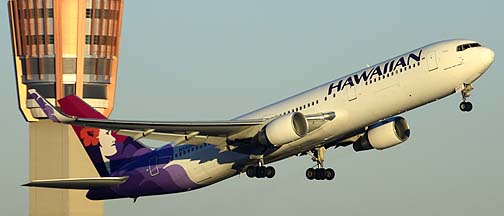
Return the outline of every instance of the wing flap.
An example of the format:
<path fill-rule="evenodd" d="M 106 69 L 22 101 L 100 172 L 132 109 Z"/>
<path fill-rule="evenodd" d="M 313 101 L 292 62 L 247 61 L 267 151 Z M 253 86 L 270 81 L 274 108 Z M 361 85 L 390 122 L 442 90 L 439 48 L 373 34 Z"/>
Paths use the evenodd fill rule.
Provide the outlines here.
<path fill-rule="evenodd" d="M 167 142 L 170 142 L 175 144 L 179 144 L 183 143 L 187 144 L 198 145 L 204 144 L 207 140 L 209 136 L 198 135 L 198 132 L 194 132 L 187 134 L 162 133 L 153 132 L 149 133 L 146 133 L 142 131 L 126 130 L 121 129 L 117 131 L 118 134 L 132 137 L 135 139 L 140 139 L 142 138 Z"/>
<path fill-rule="evenodd" d="M 65 189 L 75 189 L 86 190 L 104 187 L 108 187 L 118 185 L 124 183 L 128 179 L 127 175 L 122 177 L 110 177 L 88 178 L 79 178 L 59 179 L 37 180 L 32 181 L 26 184 L 24 184 L 21 186 L 34 187 L 54 188 Z"/>

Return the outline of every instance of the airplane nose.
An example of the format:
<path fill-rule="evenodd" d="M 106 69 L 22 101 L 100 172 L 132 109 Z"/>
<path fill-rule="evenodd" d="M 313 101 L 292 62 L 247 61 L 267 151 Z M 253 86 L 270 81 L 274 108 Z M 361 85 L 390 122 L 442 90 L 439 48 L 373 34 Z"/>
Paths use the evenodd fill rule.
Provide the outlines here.
<path fill-rule="evenodd" d="M 489 48 L 487 48 L 485 47 L 480 53 L 480 57 L 484 66 L 488 67 L 489 66 L 493 63 L 495 55 L 493 51 Z"/>

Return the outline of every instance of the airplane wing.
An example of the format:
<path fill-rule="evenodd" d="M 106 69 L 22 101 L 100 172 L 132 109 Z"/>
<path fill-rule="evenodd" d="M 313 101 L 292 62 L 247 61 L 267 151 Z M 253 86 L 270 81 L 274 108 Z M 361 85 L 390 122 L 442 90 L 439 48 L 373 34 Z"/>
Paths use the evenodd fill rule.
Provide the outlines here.
<path fill-rule="evenodd" d="M 28 183 L 21 186 L 36 187 L 52 188 L 69 189 L 79 189 L 86 190 L 96 188 L 104 187 L 108 187 L 121 184 L 125 182 L 129 178 L 125 176 L 126 177 L 109 177 L 87 178 L 79 178 L 59 179 L 37 180 L 32 181 Z"/>
<path fill-rule="evenodd" d="M 50 119 L 55 122 L 80 126 L 123 131 L 129 130 L 132 131 L 137 131 L 141 134 L 152 134 L 153 132 L 171 134 L 192 134 L 196 133 L 202 136 L 229 136 L 245 130 L 254 126 L 259 126 L 264 124 L 267 119 L 249 120 L 208 121 L 180 122 L 148 121 L 111 120 L 107 119 L 78 118 L 74 116 L 70 116 L 58 110 L 43 97 L 34 89 L 28 90 L 29 94 L 38 104 L 47 116 Z"/>

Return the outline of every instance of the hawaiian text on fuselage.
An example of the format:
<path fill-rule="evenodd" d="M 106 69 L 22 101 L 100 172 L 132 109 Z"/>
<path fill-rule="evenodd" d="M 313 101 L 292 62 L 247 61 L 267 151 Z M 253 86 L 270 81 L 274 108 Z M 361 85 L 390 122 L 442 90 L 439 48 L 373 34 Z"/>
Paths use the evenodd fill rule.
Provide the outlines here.
<path fill-rule="evenodd" d="M 411 60 L 415 60 L 418 63 L 421 59 L 422 50 L 419 50 L 417 55 L 413 52 L 408 55 L 407 57 L 403 56 L 397 59 L 394 59 L 384 64 L 379 65 L 368 68 L 361 73 L 357 73 L 334 82 L 329 85 L 328 91 L 328 95 L 332 94 L 335 89 L 337 93 L 342 90 L 346 87 L 352 87 L 362 82 L 367 82 L 368 80 L 372 80 L 375 76 L 378 77 L 394 71 L 400 67 L 405 67 L 411 63 Z"/>

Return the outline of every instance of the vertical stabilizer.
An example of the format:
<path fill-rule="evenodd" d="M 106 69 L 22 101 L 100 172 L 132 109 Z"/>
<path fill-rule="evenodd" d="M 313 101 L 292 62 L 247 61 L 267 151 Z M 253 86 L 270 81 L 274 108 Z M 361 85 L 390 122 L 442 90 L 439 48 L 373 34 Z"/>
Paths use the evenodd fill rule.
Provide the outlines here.
<path fill-rule="evenodd" d="M 112 175 L 124 164 L 133 159 L 133 157 L 144 152 L 151 151 L 147 147 L 127 136 L 119 135 L 113 131 L 103 129 L 83 127 L 81 126 L 72 126 L 77 136 L 80 140 L 89 157 L 100 175 L 103 177 L 107 177 Z M 68 115 L 84 118 L 106 119 L 106 117 L 89 105 L 79 97 L 72 95 L 70 95 L 58 101 L 63 112 Z"/>

